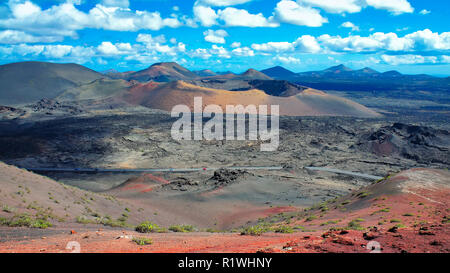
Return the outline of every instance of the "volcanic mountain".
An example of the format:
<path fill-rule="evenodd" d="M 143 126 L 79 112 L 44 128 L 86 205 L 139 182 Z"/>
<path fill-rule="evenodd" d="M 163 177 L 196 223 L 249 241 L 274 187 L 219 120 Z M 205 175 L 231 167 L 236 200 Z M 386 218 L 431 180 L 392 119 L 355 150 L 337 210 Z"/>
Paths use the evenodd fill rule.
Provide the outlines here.
<path fill-rule="evenodd" d="M 292 77 L 296 74 L 295 73 L 285 68 L 280 66 L 275 66 L 277 67 L 268 68 L 270 69 L 261 70 L 261 72 L 270 77 L 275 78 L 287 78 Z"/>
<path fill-rule="evenodd" d="M 371 68 L 367 67 L 358 70 L 354 70 L 342 64 L 318 71 L 312 71 L 297 73 L 289 73 L 279 67 L 270 68 L 262 71 L 279 80 L 288 80 L 303 85 L 322 90 L 351 91 L 384 91 L 386 92 L 397 91 L 401 92 L 405 90 L 412 91 L 431 91 L 446 92 L 450 87 L 450 83 L 449 78 L 439 78 L 424 74 L 416 75 L 406 75 L 394 70 L 381 73 Z"/>
<path fill-rule="evenodd" d="M 247 71 L 241 74 L 239 78 L 243 78 L 257 80 L 272 80 L 272 78 L 263 73 L 258 71 L 254 69 L 248 69 Z"/>
<path fill-rule="evenodd" d="M 218 74 L 213 71 L 209 69 L 203 69 L 205 70 L 194 71 L 195 74 L 201 77 L 204 77 L 215 76 Z"/>
<path fill-rule="evenodd" d="M 54 98 L 61 94 L 67 89 L 91 82 L 106 77 L 102 74 L 77 64 L 61 64 L 38 62 L 19 62 L 0 66 L 0 104 L 9 105 L 29 103 L 37 101 L 43 98 Z"/>
<path fill-rule="evenodd" d="M 132 88 L 127 98 L 128 102 L 142 105 L 147 107 L 170 111 L 176 105 L 182 104 L 187 105 L 193 110 L 194 97 L 202 96 L 204 105 L 215 104 L 220 106 L 225 111 L 225 105 L 280 105 L 280 115 L 299 116 L 347 116 L 370 117 L 378 116 L 377 113 L 359 104 L 346 99 L 330 95 L 320 91 L 312 89 L 306 89 L 299 94 L 289 97 L 281 97 L 271 96 L 260 90 L 255 89 L 244 91 L 231 91 L 201 87 L 181 81 L 177 81 L 157 86 L 153 85 L 144 92 L 140 89 L 137 93 L 141 95 L 139 100 L 130 95 L 137 88 L 146 89 L 142 86 Z"/>
<path fill-rule="evenodd" d="M 187 80 L 199 77 L 194 73 L 174 62 L 169 62 L 167 63 L 156 63 L 146 69 L 130 74 L 127 78 L 127 80 L 134 80 L 142 82 L 154 81 L 161 82 L 168 82 L 176 80 Z"/>

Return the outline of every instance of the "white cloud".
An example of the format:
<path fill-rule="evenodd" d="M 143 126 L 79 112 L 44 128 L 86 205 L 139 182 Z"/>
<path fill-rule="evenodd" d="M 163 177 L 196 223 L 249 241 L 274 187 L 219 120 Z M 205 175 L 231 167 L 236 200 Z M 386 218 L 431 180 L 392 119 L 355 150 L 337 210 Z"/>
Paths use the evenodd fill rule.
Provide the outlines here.
<path fill-rule="evenodd" d="M 216 56 L 220 58 L 231 58 L 231 55 L 229 51 L 222 46 L 212 45 L 211 49 L 199 48 L 194 50 L 189 53 L 190 56 L 193 57 L 205 59 L 208 59 L 213 56 Z"/>
<path fill-rule="evenodd" d="M 129 1 L 130 0 L 101 0 L 100 4 L 101 3 L 104 6 L 119 7 L 124 8 L 128 8 L 130 4 Z"/>
<path fill-rule="evenodd" d="M 186 45 L 180 41 L 173 46 L 166 45 L 166 39 L 164 35 L 155 36 L 155 37 L 149 34 L 139 34 L 136 41 L 144 45 L 144 49 L 141 49 L 141 51 L 145 51 L 146 54 L 152 54 L 156 55 L 156 54 L 160 53 L 173 56 L 186 51 Z"/>
<path fill-rule="evenodd" d="M 403 52 L 407 53 L 416 52 L 438 52 L 445 53 L 450 50 L 450 32 L 438 33 L 432 32 L 429 28 L 421 31 L 417 31 L 404 36 L 400 37 L 395 33 L 387 33 L 377 32 L 365 37 L 357 35 L 352 35 L 345 37 L 337 36 L 333 36 L 326 34 L 316 37 L 308 35 L 303 35 L 293 42 L 288 42 L 284 41 L 278 42 L 270 42 L 258 44 L 252 44 L 252 50 L 270 53 L 292 52 L 311 53 L 343 53 L 360 53 L 393 52 Z"/>
<path fill-rule="evenodd" d="M 41 8 L 33 3 L 29 1 L 21 2 L 14 1 L 10 1 L 9 4 L 11 10 L 14 17 L 19 18 L 26 18 L 40 13 L 41 12 Z"/>
<path fill-rule="evenodd" d="M 381 57 L 384 62 L 390 65 L 402 65 L 425 64 L 439 64 L 450 63 L 450 56 L 446 55 L 440 56 L 432 56 L 410 55 L 397 55 L 393 56 L 387 55 L 382 55 Z"/>
<path fill-rule="evenodd" d="M 35 57 L 42 56 L 48 59 L 53 60 L 62 60 L 81 63 L 85 63 L 89 61 L 96 54 L 94 49 L 90 47 L 75 46 L 67 45 L 31 45 L 22 44 L 18 45 L 12 45 L 8 47 L 0 47 L 0 52 L 9 52 L 8 56 L 17 55 L 25 58 L 30 56 Z"/>
<path fill-rule="evenodd" d="M 362 8 L 360 4 L 361 0 L 332 0 L 334 1 L 326 0 L 300 0 L 302 1 L 298 1 L 298 2 L 307 4 L 314 7 L 318 7 L 323 9 L 328 12 L 333 13 L 355 13 L 360 12 Z"/>
<path fill-rule="evenodd" d="M 277 5 L 274 13 L 276 18 L 281 22 L 293 24 L 297 25 L 301 25 L 313 27 L 318 27 L 329 21 L 326 18 L 322 17 L 319 11 L 310 7 L 300 5 L 294 1 L 286 0 L 281 0 Z"/>
<path fill-rule="evenodd" d="M 212 30 L 208 30 L 203 33 L 205 41 L 212 43 L 217 43 L 222 44 L 226 43 L 225 38 L 223 38 L 228 36 L 228 33 L 224 30 L 215 30 L 217 31 Z"/>
<path fill-rule="evenodd" d="M 310 53 L 315 53 L 320 52 L 321 48 L 315 37 L 308 35 L 304 35 L 300 37 L 299 37 L 293 44 L 297 51 L 301 52 Z"/>
<path fill-rule="evenodd" d="M 199 0 L 195 3 L 198 4 L 202 4 L 206 6 L 232 6 L 242 4 L 253 1 L 254 0 Z"/>
<path fill-rule="evenodd" d="M 219 16 L 217 14 L 215 10 L 210 7 L 208 7 L 200 5 L 196 5 L 193 9 L 196 20 L 200 22 L 203 26 L 208 27 L 217 24 L 217 20 Z"/>
<path fill-rule="evenodd" d="M 273 58 L 276 62 L 277 61 L 287 64 L 297 64 L 301 63 L 301 60 L 297 58 L 290 56 L 284 57 L 286 56 L 277 56 Z"/>
<path fill-rule="evenodd" d="M 377 9 L 382 9 L 387 10 L 392 13 L 396 15 L 404 13 L 410 13 L 414 12 L 414 8 L 411 5 L 407 0 L 388 0 L 390 1 L 382 0 L 365 0 L 367 4 L 368 5 L 373 7 Z"/>
<path fill-rule="evenodd" d="M 419 12 L 421 15 L 426 15 L 431 13 L 431 11 L 424 9 Z"/>
<path fill-rule="evenodd" d="M 396 15 L 404 13 L 411 13 L 415 10 L 407 0 L 332 0 L 296 0 L 301 5 L 320 8 L 330 13 L 357 13 L 361 11 L 364 7 L 370 6 L 377 9 L 381 9 L 386 10 Z"/>
<path fill-rule="evenodd" d="M 278 53 L 283 52 L 295 51 L 306 53 L 316 53 L 321 50 L 320 46 L 315 37 L 308 35 L 303 35 L 293 42 L 271 42 L 260 44 L 252 44 L 252 48 L 257 51 L 270 52 L 274 52 Z"/>
<path fill-rule="evenodd" d="M 63 37 L 59 36 L 37 36 L 26 33 L 22 31 L 10 30 L 3 30 L 5 31 L 0 31 L 0 44 L 9 44 L 32 43 L 51 43 L 64 40 L 63 39 Z"/>
<path fill-rule="evenodd" d="M 326 48 L 332 51 L 339 52 L 361 52 L 390 51 L 429 51 L 450 50 L 450 32 L 439 33 L 435 33 L 428 29 L 419 31 L 400 37 L 394 33 L 385 33 L 379 32 L 372 34 L 368 37 L 354 36 L 343 37 L 339 36 L 331 36 L 327 34 L 318 37 L 319 43 Z"/>
<path fill-rule="evenodd" d="M 414 50 L 424 50 L 428 51 L 439 50 L 450 50 L 450 32 L 444 32 L 440 34 L 436 32 L 432 32 L 430 29 L 424 29 L 426 30 L 419 31 L 406 35 L 405 38 L 414 42 Z"/>
<path fill-rule="evenodd" d="M 343 23 L 342 22 L 341 26 L 347 28 L 351 28 L 353 32 L 354 31 L 359 31 L 359 27 L 352 23 L 353 22 L 348 21 Z"/>
<path fill-rule="evenodd" d="M 73 1 L 68 1 L 58 5 L 54 5 L 44 10 L 29 1 L 16 0 L 8 2 L 10 8 L 12 12 L 11 16 L 0 19 L 0 28 L 22 31 L 33 34 L 47 35 L 51 33 L 56 36 L 66 36 L 77 37 L 76 31 L 87 28 L 121 31 L 158 30 L 164 27 L 178 27 L 183 24 L 174 16 L 167 18 L 162 18 L 159 12 L 135 11 L 122 7 L 105 6 L 98 4 L 86 13 L 77 9 Z"/>
<path fill-rule="evenodd" d="M 233 42 L 231 45 L 232 48 L 236 48 L 241 47 L 241 43 L 239 42 Z"/>
<path fill-rule="evenodd" d="M 266 19 L 262 13 L 255 14 L 251 14 L 246 10 L 229 7 L 218 11 L 219 18 L 224 21 L 226 26 L 233 26 L 256 27 L 276 27 L 280 25 L 276 22 L 274 22 L 272 17 L 267 18 Z"/>
<path fill-rule="evenodd" d="M 133 49 L 130 43 L 120 43 L 112 44 L 111 42 L 105 41 L 107 42 L 102 42 L 97 48 L 100 54 L 108 56 L 119 55 L 127 54 L 134 50 Z"/>
<path fill-rule="evenodd" d="M 241 47 L 237 48 L 236 47 L 233 51 L 232 49 L 232 53 L 237 56 L 255 56 L 255 54 L 253 50 L 248 47 L 244 47 L 240 48 Z"/>
<path fill-rule="evenodd" d="M 256 44 L 252 44 L 252 46 L 251 46 L 254 50 L 268 52 L 280 52 L 293 51 L 294 49 L 293 43 L 287 42 L 266 42 L 268 43 Z"/>

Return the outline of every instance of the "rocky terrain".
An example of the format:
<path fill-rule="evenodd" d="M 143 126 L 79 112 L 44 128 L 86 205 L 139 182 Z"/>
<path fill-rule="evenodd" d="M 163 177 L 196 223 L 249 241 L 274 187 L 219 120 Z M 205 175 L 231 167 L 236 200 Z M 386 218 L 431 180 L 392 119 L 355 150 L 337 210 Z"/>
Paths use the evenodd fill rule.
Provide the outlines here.
<path fill-rule="evenodd" d="M 284 80 L 275 80 L 260 72 L 251 69 L 241 74 L 201 72 L 192 72 L 174 63 L 158 63 L 142 71 L 125 73 L 110 71 L 104 75 L 75 65 L 54 66 L 40 63 L 31 63 L 45 71 L 37 81 L 59 81 L 65 84 L 56 86 L 26 85 L 36 94 L 36 98 L 24 100 L 0 97 L 0 125 L 0 162 L 0 206 L 0 252 L 65 252 L 66 240 L 82 241 L 85 252 L 221 252 L 367 252 L 369 243 L 376 240 L 386 252 L 449 252 L 448 221 L 450 123 L 446 109 L 417 109 L 415 100 L 406 108 L 380 104 L 376 111 L 347 99 Z M 262 141 L 206 141 L 174 140 L 170 133 L 174 120 L 167 111 L 180 102 L 192 107 L 193 96 L 204 96 L 204 104 L 279 104 L 282 110 L 280 118 L 280 145 L 275 152 L 263 152 L 260 148 Z M 379 181 L 350 175 L 310 170 L 305 167 L 331 168 L 387 178 Z M 143 221 L 150 221 L 161 233 L 141 235 L 132 230 Z M 153 239 L 153 246 L 139 247 L 132 239 L 143 237 Z M 271 70 L 276 76 L 288 72 L 278 67 Z M 280 167 L 273 169 L 244 169 L 245 166 L 264 167 Z M 126 170 L 167 169 L 132 173 Z M 195 168 L 195 171 L 173 171 L 180 168 Z M 7 74 L 2 66 L 0 80 Z M 89 74 L 85 81 L 76 77 Z M 181 229 L 195 232 L 175 233 Z M 57 171 L 67 167 L 71 172 Z M 35 174 L 24 169 L 35 169 Z"/>
<path fill-rule="evenodd" d="M 200 232 L 174 232 L 162 231 L 158 233 L 143 234 L 124 228 L 120 229 L 107 227 L 95 228 L 78 224 L 71 224 L 70 229 L 61 224 L 56 227 L 35 232 L 25 229 L 9 229 L 1 228 L 0 252 L 40 252 L 65 253 L 75 251 L 86 253 L 133 252 L 137 253 L 148 252 L 160 253 L 181 252 L 228 252 L 276 252 L 287 253 L 298 252 L 305 253 L 348 252 L 377 253 L 384 252 L 402 253 L 413 252 L 450 253 L 448 202 L 450 183 L 448 171 L 441 171 L 426 169 L 413 169 L 379 181 L 342 197 L 331 199 L 304 210 L 293 209 L 288 211 L 274 210 L 269 218 L 262 218 L 240 230 L 228 232 L 218 232 L 213 229 Z M 27 191 L 22 198 L 29 196 L 32 190 L 21 184 L 24 180 L 19 179 L 19 189 Z M 75 249 L 67 242 L 77 242 L 79 249 Z M 138 240 L 149 242 L 148 245 L 137 245 Z M 91 193 L 89 200 L 95 200 L 100 197 Z M 1 170 L 12 167 L 0 166 Z M 119 198 L 111 203 L 121 202 Z M 56 183 L 46 182 L 56 187 Z M 92 201 L 95 206 L 100 201 Z M 81 191 L 68 188 L 68 191 Z M 214 177 L 221 176 L 218 172 Z"/>

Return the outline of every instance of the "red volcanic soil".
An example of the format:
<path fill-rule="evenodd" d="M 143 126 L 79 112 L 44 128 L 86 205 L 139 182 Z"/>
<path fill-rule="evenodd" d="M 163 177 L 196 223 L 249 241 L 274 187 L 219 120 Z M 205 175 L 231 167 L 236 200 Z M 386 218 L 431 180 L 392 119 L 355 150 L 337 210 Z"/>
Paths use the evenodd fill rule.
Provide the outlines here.
<path fill-rule="evenodd" d="M 0 244 L 0 252 L 71 252 L 65 248 L 68 242 L 75 241 L 81 245 L 81 252 L 202 252 L 300 252 L 304 253 L 331 252 L 369 252 L 373 251 L 390 252 L 425 252 L 446 253 L 450 252 L 449 202 L 450 192 L 450 173 L 446 171 L 425 169 L 412 169 L 373 184 L 368 187 L 343 197 L 320 204 L 308 210 L 287 212 L 283 208 L 279 208 L 285 217 L 283 221 L 272 225 L 276 227 L 292 227 L 297 232 L 290 234 L 266 233 L 259 236 L 241 235 L 237 233 L 174 233 L 140 234 L 133 231 L 111 230 L 88 230 L 71 232 L 67 230 L 66 234 L 55 235 L 29 241 L 7 241 Z M 153 239 L 153 244 L 146 246 L 139 246 L 132 241 L 132 237 L 145 237 Z M 268 210 L 268 214 L 277 212 Z"/>

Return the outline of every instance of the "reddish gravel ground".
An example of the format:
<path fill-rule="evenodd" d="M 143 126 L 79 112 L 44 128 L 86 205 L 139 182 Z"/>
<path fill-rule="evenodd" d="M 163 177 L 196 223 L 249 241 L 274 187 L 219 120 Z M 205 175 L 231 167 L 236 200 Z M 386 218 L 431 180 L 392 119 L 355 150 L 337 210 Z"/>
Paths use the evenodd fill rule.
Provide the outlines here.
<path fill-rule="evenodd" d="M 172 253 L 193 252 L 234 253 L 243 252 L 247 253 L 258 252 L 299 252 L 304 253 L 335 252 L 377 252 L 446 253 L 450 252 L 449 202 L 450 198 L 450 176 L 448 171 L 421 169 L 413 169 L 384 180 L 344 197 L 324 203 L 304 212 L 286 212 L 294 216 L 274 226 L 300 227 L 308 232 L 298 232 L 289 234 L 267 233 L 257 236 L 241 235 L 237 233 L 172 233 L 140 234 L 133 231 L 86 229 L 81 229 L 52 235 L 51 228 L 46 238 L 34 236 L 35 239 L 9 240 L 0 244 L 0 252 L 39 252 L 66 253 L 71 251 L 66 248 L 68 243 L 74 241 L 79 243 L 81 252 L 94 253 L 136 253 L 143 252 Z M 131 240 L 136 237 L 144 237 L 152 239 L 152 245 L 140 246 Z"/>

